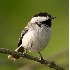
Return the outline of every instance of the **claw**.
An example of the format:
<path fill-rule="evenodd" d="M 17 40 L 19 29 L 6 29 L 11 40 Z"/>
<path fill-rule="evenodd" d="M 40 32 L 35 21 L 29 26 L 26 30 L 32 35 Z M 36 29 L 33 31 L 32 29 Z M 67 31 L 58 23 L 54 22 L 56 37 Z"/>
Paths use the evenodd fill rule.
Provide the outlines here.
<path fill-rule="evenodd" d="M 40 52 L 39 51 L 40 57 L 41 62 L 43 59 L 43 58 Z"/>

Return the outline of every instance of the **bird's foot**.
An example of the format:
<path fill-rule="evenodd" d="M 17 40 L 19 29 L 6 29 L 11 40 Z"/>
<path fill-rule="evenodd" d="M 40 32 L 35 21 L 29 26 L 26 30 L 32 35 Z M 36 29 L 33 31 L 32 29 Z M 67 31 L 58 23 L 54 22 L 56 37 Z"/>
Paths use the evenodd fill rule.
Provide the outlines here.
<path fill-rule="evenodd" d="M 38 59 L 42 62 L 40 63 L 43 63 L 43 59 L 44 60 L 40 52 L 39 51 L 40 57 L 40 59 Z"/>

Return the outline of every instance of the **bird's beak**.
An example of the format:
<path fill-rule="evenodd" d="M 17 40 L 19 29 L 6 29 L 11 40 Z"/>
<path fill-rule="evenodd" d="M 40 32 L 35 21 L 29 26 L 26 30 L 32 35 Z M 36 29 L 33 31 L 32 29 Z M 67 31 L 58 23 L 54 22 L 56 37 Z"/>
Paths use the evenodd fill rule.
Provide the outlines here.
<path fill-rule="evenodd" d="M 57 18 L 55 17 L 51 17 L 51 20 Z"/>

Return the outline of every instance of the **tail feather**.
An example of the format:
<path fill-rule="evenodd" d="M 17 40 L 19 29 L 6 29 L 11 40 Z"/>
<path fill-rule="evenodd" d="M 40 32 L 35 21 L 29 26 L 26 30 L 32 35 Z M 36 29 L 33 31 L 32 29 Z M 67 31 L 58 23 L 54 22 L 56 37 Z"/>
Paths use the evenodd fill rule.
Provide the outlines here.
<path fill-rule="evenodd" d="M 20 58 L 19 56 L 13 55 L 9 55 L 8 58 L 12 60 L 16 60 Z M 23 53 L 24 51 L 24 47 L 21 46 L 19 47 L 14 51 L 17 51 Z"/>

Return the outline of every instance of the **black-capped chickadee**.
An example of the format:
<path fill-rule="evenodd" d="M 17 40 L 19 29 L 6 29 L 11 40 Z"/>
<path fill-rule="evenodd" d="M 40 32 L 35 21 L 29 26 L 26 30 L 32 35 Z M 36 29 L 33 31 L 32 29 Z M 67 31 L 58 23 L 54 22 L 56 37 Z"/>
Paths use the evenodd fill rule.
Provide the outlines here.
<path fill-rule="evenodd" d="M 31 20 L 28 24 L 24 29 L 21 34 L 21 37 L 19 39 L 18 46 L 16 50 L 14 50 L 22 53 L 24 53 L 27 49 L 33 52 L 38 52 L 40 55 L 42 60 L 42 54 L 41 56 L 40 51 L 44 49 L 47 45 L 50 39 L 51 35 L 51 23 L 52 19 L 56 18 L 54 17 L 53 17 L 47 13 L 45 12 L 39 12 L 39 13 L 33 16 Z M 11 55 L 9 55 L 8 58 L 15 60 L 21 58 L 19 56 Z"/>

